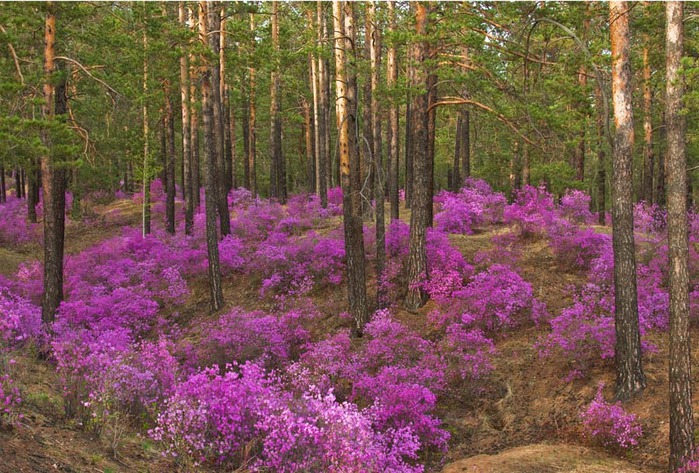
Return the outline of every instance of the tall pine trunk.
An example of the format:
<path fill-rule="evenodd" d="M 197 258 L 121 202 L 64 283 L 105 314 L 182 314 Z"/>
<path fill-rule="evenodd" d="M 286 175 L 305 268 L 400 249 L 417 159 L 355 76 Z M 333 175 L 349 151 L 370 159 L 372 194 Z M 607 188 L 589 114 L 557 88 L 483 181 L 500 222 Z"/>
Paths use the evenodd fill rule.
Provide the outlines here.
<path fill-rule="evenodd" d="M 247 158 L 248 162 L 247 166 L 249 182 L 249 189 L 254 196 L 258 194 L 256 172 L 256 117 L 255 94 L 255 67 L 249 67 L 249 86 L 248 109 L 248 154 Z M 254 51 L 255 39 L 254 32 L 255 28 L 254 15 L 251 13 L 249 17 L 250 21 L 250 27 L 252 46 Z"/>
<path fill-rule="evenodd" d="M 212 83 L 211 78 L 212 72 L 207 60 L 205 60 L 201 71 L 202 117 L 204 132 L 205 184 L 205 198 L 206 232 L 208 264 L 211 304 L 213 311 L 222 308 L 224 303 L 223 298 L 218 243 L 217 221 L 218 205 L 217 201 L 219 192 L 216 173 L 217 172 L 216 157 L 218 144 L 216 140 L 214 113 L 214 104 L 212 98 Z M 208 7 L 207 2 L 200 2 L 200 39 L 203 45 L 207 47 L 207 23 L 201 20 L 206 18 Z"/>
<path fill-rule="evenodd" d="M 666 2 L 666 94 L 668 190 L 667 188 L 670 313 L 669 357 L 670 433 L 670 472 L 677 472 L 693 454 L 694 425 L 692 412 L 691 345 L 689 329 L 690 306 L 689 297 L 688 246 L 688 235 L 686 151 L 686 121 L 682 113 L 684 89 L 683 80 L 680 74 L 684 40 L 683 7 L 682 1 Z"/>
<path fill-rule="evenodd" d="M 360 166 L 357 146 L 356 125 L 356 79 L 354 71 L 346 72 L 348 54 L 352 59 L 354 55 L 354 3 L 334 0 L 333 5 L 336 76 L 336 106 L 340 160 L 341 182 L 343 193 L 343 214 L 348 286 L 349 308 L 354 321 L 352 328 L 352 336 L 361 336 L 365 325 L 368 321 L 368 305 L 366 287 L 365 261 L 361 212 L 359 172 Z"/>
<path fill-rule="evenodd" d="M 615 301 L 616 348 L 615 352 L 616 370 L 616 397 L 622 401 L 640 394 L 646 386 L 646 379 L 642 367 L 642 361 L 637 296 L 637 278 L 633 226 L 633 176 L 632 172 L 634 131 L 633 125 L 630 50 L 629 10 L 627 1 L 611 1 L 610 6 L 610 26 L 612 61 L 612 89 L 615 125 L 613 161 L 612 196 Z"/>
<path fill-rule="evenodd" d="M 399 111 L 398 106 L 395 100 L 390 100 L 389 105 L 388 148 L 388 196 L 390 204 L 390 210 L 391 220 L 395 220 L 399 219 L 399 194 L 398 190 L 399 186 Z M 387 85 L 390 91 L 396 86 L 398 77 L 397 56 L 395 40 L 393 39 L 388 49 L 388 56 Z M 395 0 L 388 1 L 389 23 L 389 32 L 392 34 L 396 29 L 396 25 Z"/>
<path fill-rule="evenodd" d="M 417 1 L 413 5 L 415 10 L 417 39 L 411 47 L 411 67 L 410 84 L 412 88 L 424 87 L 425 92 L 413 94 L 411 105 L 411 129 L 413 177 L 412 196 L 412 209 L 410 223 L 410 245 L 408 265 L 408 289 L 405 306 L 408 311 L 415 311 L 423 306 L 427 300 L 427 294 L 424 288 L 424 283 L 427 279 L 426 230 L 429 223 L 429 207 L 432 203 L 429 194 L 430 185 L 429 181 L 431 174 L 429 170 L 431 162 L 428 152 L 428 97 L 429 93 L 428 78 L 424 68 L 424 62 L 426 58 L 426 43 L 424 38 L 428 21 L 426 4 Z"/>
<path fill-rule="evenodd" d="M 216 60 L 213 67 L 209 66 L 211 82 L 211 101 L 214 137 L 215 143 L 215 187 L 221 234 L 223 236 L 230 234 L 230 215 L 227 202 L 226 180 L 224 158 L 224 147 L 223 112 L 220 82 L 221 76 L 220 61 Z M 207 4 L 207 12 L 203 20 L 208 22 L 207 29 L 208 45 L 213 57 L 219 59 L 221 16 L 219 10 Z"/>
<path fill-rule="evenodd" d="M 67 102 L 65 80 L 54 86 L 56 27 L 56 11 L 58 6 L 51 2 L 48 6 L 48 10 L 45 23 L 44 44 L 44 77 L 42 114 L 47 126 L 42 132 L 42 140 L 46 150 L 40 160 L 41 164 L 44 208 L 44 289 L 42 297 L 42 320 L 45 325 L 53 322 L 57 308 L 63 299 L 63 264 L 65 221 L 65 184 L 64 171 L 56 167 L 53 156 L 53 146 L 49 123 L 64 116 L 67 110 Z"/>
<path fill-rule="evenodd" d="M 165 182 L 166 188 L 166 231 L 171 234 L 175 234 L 175 192 L 176 188 L 175 175 L 175 143 L 174 116 L 172 102 L 170 81 L 166 79 L 164 83 L 165 107 L 164 127 L 165 137 L 165 172 L 166 178 Z"/>
<path fill-rule="evenodd" d="M 327 191 L 330 185 L 332 178 L 331 151 L 330 147 L 329 96 L 329 76 L 328 65 L 322 54 L 319 54 L 317 61 L 319 111 L 318 118 L 319 147 L 315 150 L 318 155 L 317 164 L 318 183 L 321 206 L 327 208 Z M 327 22 L 323 2 L 318 0 L 316 12 L 318 29 L 317 43 L 318 49 L 320 52 L 328 40 L 327 27 Z"/>
<path fill-rule="evenodd" d="M 185 207 L 185 232 L 188 236 L 192 234 L 193 223 L 194 203 L 193 199 L 191 153 L 190 96 L 189 71 L 187 56 L 184 52 L 179 59 L 180 67 L 180 88 L 181 104 L 182 126 L 182 142 L 183 192 Z M 178 9 L 178 18 L 180 25 L 184 28 L 186 25 L 186 15 L 184 2 L 179 2 Z"/>
<path fill-rule="evenodd" d="M 641 194 L 642 198 L 649 204 L 653 204 L 653 169 L 654 165 L 653 146 L 652 140 L 653 136 L 652 131 L 652 101 L 651 78 L 651 71 L 649 57 L 649 49 L 647 45 L 649 41 L 647 34 L 644 34 L 644 39 L 643 58 L 643 114 L 644 118 L 643 123 L 644 134 L 643 153 L 643 157 L 642 190 Z M 644 2 L 644 10 L 648 10 L 648 2 Z"/>

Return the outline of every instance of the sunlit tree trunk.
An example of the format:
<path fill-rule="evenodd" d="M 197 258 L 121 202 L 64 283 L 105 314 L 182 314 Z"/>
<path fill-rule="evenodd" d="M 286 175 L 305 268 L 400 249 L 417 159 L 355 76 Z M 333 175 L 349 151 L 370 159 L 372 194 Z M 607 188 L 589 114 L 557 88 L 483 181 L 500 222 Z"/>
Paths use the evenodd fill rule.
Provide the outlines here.
<path fill-rule="evenodd" d="M 641 350 L 637 295 L 636 265 L 633 226 L 633 176 L 632 172 L 634 131 L 633 125 L 630 51 L 629 7 L 627 1 L 611 1 L 610 6 L 610 25 L 612 64 L 612 87 L 615 127 L 613 159 L 612 198 L 615 301 L 616 348 L 615 352 L 616 366 L 616 395 L 618 399 L 625 400 L 641 393 L 646 385 L 646 378 L 643 372 Z"/>
<path fill-rule="evenodd" d="M 349 311 L 353 318 L 352 335 L 361 336 L 368 319 L 368 306 L 366 286 L 364 244 L 359 191 L 359 159 L 357 147 L 356 124 L 356 79 L 354 70 L 347 74 L 347 55 L 351 57 L 355 54 L 354 45 L 354 3 L 333 0 L 334 35 L 336 72 L 336 106 L 340 160 L 341 182 L 343 193 L 343 213 L 348 285 Z"/>
<path fill-rule="evenodd" d="M 220 73 L 219 88 L 219 94 L 221 99 L 221 103 L 223 152 L 223 176 L 222 181 L 224 185 L 223 192 L 227 195 L 233 186 L 233 173 L 232 166 L 234 149 L 233 151 L 234 142 L 231 141 L 231 118 L 229 96 L 229 89 L 226 77 L 226 54 L 227 50 L 225 10 L 224 8 L 225 4 L 223 2 L 220 9 L 219 58 L 219 69 Z"/>
<path fill-rule="evenodd" d="M 604 115 L 606 108 L 603 103 L 603 99 L 602 92 L 598 84 L 595 89 L 595 94 L 597 113 L 596 117 L 597 139 L 597 203 L 598 221 L 599 225 L 606 225 L 606 160 L 605 145 L 606 141 L 605 137 L 604 124 L 607 117 Z"/>
<path fill-rule="evenodd" d="M 44 76 L 42 114 L 47 126 L 42 132 L 42 141 L 46 151 L 40 158 L 41 166 L 44 209 L 44 276 L 42 300 L 42 321 L 46 324 L 53 322 L 57 308 L 63 299 L 63 264 L 65 221 L 65 186 L 64 171 L 56 167 L 53 156 L 53 146 L 49 124 L 66 113 L 67 109 L 65 79 L 56 86 L 54 82 L 56 29 L 56 11 L 59 6 L 51 2 L 47 7 L 44 37 Z"/>
<path fill-rule="evenodd" d="M 683 79 L 680 74 L 684 40 L 683 10 L 684 4 L 678 1 L 666 3 L 666 107 L 667 129 L 667 159 L 668 187 L 667 192 L 670 312 L 669 358 L 670 430 L 670 471 L 674 473 L 679 470 L 694 452 L 693 444 L 694 426 L 692 409 L 691 350 L 689 327 L 690 305 L 689 301 L 688 236 L 686 149 L 686 121 L 682 113 L 684 89 Z"/>
<path fill-rule="evenodd" d="M 410 86 L 416 88 L 422 86 L 426 89 L 424 93 L 415 93 L 412 98 L 411 109 L 411 129 L 413 176 L 412 209 L 410 223 L 410 247 L 408 265 L 408 290 L 405 302 L 406 310 L 415 311 L 424 305 L 427 300 L 427 294 L 423 286 L 428 277 L 427 268 L 426 243 L 426 232 L 429 217 L 428 208 L 432 203 L 429 197 L 430 157 L 427 152 L 428 132 L 428 98 L 427 75 L 424 69 L 424 63 L 426 56 L 425 36 L 428 19 L 426 5 L 421 2 L 416 2 L 412 4 L 415 10 L 416 26 L 416 31 L 419 38 L 412 44 L 410 54 L 411 65 Z"/>

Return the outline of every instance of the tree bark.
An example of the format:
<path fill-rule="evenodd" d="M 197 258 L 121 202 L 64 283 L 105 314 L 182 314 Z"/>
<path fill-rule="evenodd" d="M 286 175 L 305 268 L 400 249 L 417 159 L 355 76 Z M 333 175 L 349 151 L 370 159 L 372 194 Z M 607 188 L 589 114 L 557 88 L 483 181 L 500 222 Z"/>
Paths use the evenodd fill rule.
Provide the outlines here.
<path fill-rule="evenodd" d="M 320 90 L 317 58 L 315 54 L 309 54 L 309 71 L 313 101 L 313 135 L 314 143 L 313 162 L 309 164 L 309 174 L 310 182 L 309 191 L 320 196 L 320 146 L 321 136 L 319 130 L 320 100 Z M 316 44 L 319 49 L 322 36 L 320 30 L 320 21 L 315 24 L 316 31 Z M 307 14 L 309 25 L 314 25 L 313 11 L 309 9 Z M 317 1 L 317 10 L 322 9 L 322 4 Z"/>
<path fill-rule="evenodd" d="M 641 393 L 646 385 L 646 378 L 643 372 L 637 298 L 636 265 L 633 226 L 633 175 L 632 171 L 634 134 L 632 108 L 629 17 L 628 3 L 624 1 L 611 1 L 610 6 L 610 26 L 612 61 L 612 85 L 615 127 L 613 158 L 612 201 L 615 298 L 616 352 L 616 397 L 621 400 L 626 400 Z"/>
<path fill-rule="evenodd" d="M 50 1 L 45 22 L 44 43 L 44 76 L 42 114 L 47 126 L 42 132 L 42 141 L 46 149 L 45 153 L 40 159 L 41 164 L 44 207 L 44 279 L 42 299 L 42 322 L 47 325 L 54 321 L 56 311 L 63 298 L 63 265 L 65 218 L 65 186 L 64 171 L 56 167 L 52 154 L 53 144 L 48 124 L 66 114 L 67 106 L 65 81 L 54 86 L 56 27 L 56 13 L 58 6 Z"/>
<path fill-rule="evenodd" d="M 223 236 L 230 234 L 230 215 L 227 202 L 226 179 L 224 157 L 224 136 L 223 113 L 220 81 L 221 75 L 219 50 L 220 46 L 220 39 L 221 19 L 220 10 L 213 8 L 207 3 L 207 8 L 204 20 L 208 22 L 207 29 L 208 46 L 215 58 L 219 59 L 213 63 L 213 67 L 209 66 L 209 70 L 211 74 L 211 94 L 215 147 L 215 179 L 217 204 L 221 234 Z"/>
<path fill-rule="evenodd" d="M 282 143 L 281 101 L 280 92 L 281 94 L 279 63 L 279 2 L 275 0 L 272 4 L 271 35 L 274 58 L 273 59 L 274 65 L 271 73 L 270 96 L 270 145 L 272 156 L 271 189 L 271 195 L 279 199 L 282 204 L 286 202 L 286 184 L 285 167 L 283 162 Z"/>
<path fill-rule="evenodd" d="M 666 2 L 666 94 L 668 187 L 667 191 L 668 213 L 669 284 L 670 300 L 669 368 L 670 450 L 670 472 L 677 472 L 694 453 L 693 439 L 694 427 L 692 408 L 691 367 L 691 346 L 689 328 L 690 305 L 689 300 L 688 243 L 687 185 L 686 158 L 686 121 L 682 113 L 684 89 L 683 79 L 680 74 L 684 40 L 683 13 L 684 6 L 681 1 Z"/>
<path fill-rule="evenodd" d="M 390 100 L 389 111 L 388 142 L 388 196 L 390 203 L 390 210 L 391 220 L 395 220 L 399 219 L 399 153 L 399 110 L 395 100 Z M 387 58 L 388 62 L 387 79 L 387 85 L 390 92 L 396 86 L 398 75 L 397 58 L 395 40 L 389 45 Z M 391 0 L 387 2 L 389 15 L 389 31 L 392 36 L 396 29 L 396 24 L 395 1 Z"/>
<path fill-rule="evenodd" d="M 436 74 L 432 73 L 428 75 L 427 83 L 428 99 L 427 138 L 427 153 L 428 157 L 427 178 L 428 185 L 427 196 L 429 203 L 426 208 L 427 212 L 427 226 L 432 228 L 434 215 L 433 197 L 435 193 L 435 178 L 434 173 L 435 151 L 436 125 L 436 107 L 432 106 L 438 101 L 438 93 L 437 84 L 438 78 Z"/>
<path fill-rule="evenodd" d="M 649 50 L 647 45 L 649 41 L 648 35 L 644 33 L 644 39 L 643 58 L 643 111 L 644 119 L 643 123 L 644 135 L 643 158 L 643 174 L 642 199 L 651 205 L 653 202 L 653 170 L 654 162 L 652 136 L 652 101 L 651 78 L 651 71 L 649 57 Z M 649 2 L 644 2 L 644 9 L 647 10 Z"/>
<path fill-rule="evenodd" d="M 0 203 L 6 203 L 6 180 L 4 162 L 0 161 Z"/>
<path fill-rule="evenodd" d="M 190 98 L 189 69 L 187 55 L 183 53 L 179 60 L 180 64 L 180 89 L 181 103 L 182 125 L 182 151 L 183 173 L 183 181 L 184 185 L 183 192 L 185 207 L 185 232 L 188 236 L 192 234 L 194 209 L 192 181 L 191 149 Z M 186 28 L 186 15 L 184 2 L 179 2 L 178 9 L 178 19 L 181 26 Z"/>
<path fill-rule="evenodd" d="M 211 79 L 212 71 L 206 59 L 201 70 L 202 118 L 204 130 L 205 185 L 206 236 L 207 243 L 208 269 L 212 310 L 219 310 L 224 304 L 222 291 L 217 229 L 218 195 L 216 156 L 218 144 L 216 141 L 214 113 L 214 106 L 212 98 L 212 84 Z M 200 39 L 205 47 L 207 44 L 207 26 L 205 21 L 201 21 L 206 15 L 208 6 L 206 2 L 200 2 Z"/>
<path fill-rule="evenodd" d="M 190 127 L 191 157 L 192 195 L 193 207 L 198 208 L 200 205 L 200 191 L 201 187 L 200 168 L 199 123 L 197 107 L 197 90 L 196 83 L 198 80 L 198 75 L 195 70 L 194 65 L 195 61 L 193 55 L 189 54 L 190 76 Z M 196 29 L 193 9 L 188 8 L 188 14 L 189 24 L 193 31 Z"/>
<path fill-rule="evenodd" d="M 410 247 L 408 265 L 408 289 L 405 306 L 408 311 L 415 311 L 423 306 L 427 300 L 427 294 L 423 286 L 428 277 L 426 249 L 426 229 L 428 225 L 429 211 L 428 207 L 433 203 L 429 200 L 430 157 L 427 152 L 428 144 L 428 102 L 429 88 L 427 84 L 427 75 L 423 66 L 426 56 L 426 46 L 424 37 L 426 32 L 428 18 L 426 5 L 421 2 L 416 2 L 412 5 L 415 10 L 416 24 L 416 32 L 419 37 L 411 47 L 411 66 L 410 83 L 411 87 L 416 88 L 424 84 L 425 92 L 413 96 L 411 106 L 411 131 L 413 171 L 414 186 L 412 192 L 412 210 L 410 222 Z"/>
<path fill-rule="evenodd" d="M 404 185 L 405 205 L 407 209 L 411 208 L 413 188 L 413 153 L 414 139 L 412 127 L 413 123 L 412 114 L 412 98 L 410 92 L 408 92 L 405 114 L 405 172 Z M 407 72 L 409 78 L 412 74 L 412 67 L 409 63 L 407 66 Z"/>
<path fill-rule="evenodd" d="M 174 116 L 172 104 L 171 89 L 170 81 L 166 79 L 164 83 L 165 107 L 165 126 L 164 130 L 165 134 L 165 156 L 166 160 L 165 165 L 166 183 L 166 231 L 171 234 L 175 234 L 175 192 L 176 188 L 175 173 L 175 143 Z"/>
<path fill-rule="evenodd" d="M 249 189 L 254 196 L 258 194 L 256 172 L 256 118 L 255 95 L 255 67 L 249 67 L 249 87 L 248 110 L 248 138 L 249 146 L 247 160 L 248 160 L 249 180 Z M 255 27 L 254 15 L 251 12 L 249 16 L 252 47 L 254 51 L 255 39 L 254 35 Z"/>
<path fill-rule="evenodd" d="M 32 161 L 32 165 L 29 171 L 27 203 L 28 215 L 28 220 L 32 223 L 37 223 L 37 217 L 36 206 L 39 202 L 40 182 L 40 170 L 39 172 L 40 163 L 33 159 Z"/>
<path fill-rule="evenodd" d="M 343 214 L 348 286 L 349 309 L 354 321 L 352 328 L 352 336 L 361 336 L 368 319 L 368 307 L 366 287 L 365 264 L 359 181 L 359 170 L 360 166 L 357 146 L 356 125 L 356 79 L 353 72 L 346 74 L 347 56 L 355 55 L 354 44 L 354 3 L 333 0 L 334 35 L 336 72 L 336 106 L 340 160 L 341 182 L 343 193 Z"/>
<path fill-rule="evenodd" d="M 371 111 L 372 139 L 374 159 L 374 196 L 376 204 L 375 215 L 376 239 L 376 267 L 377 289 L 377 305 L 382 308 L 386 306 L 388 302 L 384 287 L 382 283 L 386 261 L 385 228 L 385 193 L 384 189 L 385 175 L 383 164 L 383 156 L 381 126 L 381 113 L 378 92 L 380 85 L 381 51 L 381 38 L 376 11 L 377 5 L 376 0 L 371 0 L 367 7 L 367 25 L 369 29 L 371 77 Z"/>
<path fill-rule="evenodd" d="M 143 195 L 142 216 L 142 233 L 143 237 L 151 233 L 151 222 L 150 171 L 149 164 L 150 155 L 149 142 L 150 137 L 148 109 L 148 39 L 146 26 L 144 23 L 143 38 L 142 36 L 144 54 L 143 67 L 143 102 L 142 106 L 143 148 L 142 177 L 142 191 Z"/>
<path fill-rule="evenodd" d="M 329 104 L 329 73 L 325 58 L 319 53 L 317 65 L 319 102 L 318 126 L 317 128 L 319 136 L 318 145 L 316 152 L 318 156 L 316 170 L 318 182 L 318 190 L 322 207 L 327 208 L 327 191 L 330 185 L 332 178 L 332 161 L 331 163 Z M 328 40 L 327 25 L 326 16 L 324 10 L 323 2 L 318 0 L 316 12 L 318 28 L 317 46 L 320 52 Z"/>
<path fill-rule="evenodd" d="M 361 179 L 363 192 L 362 207 L 362 212 L 365 219 L 371 220 L 373 216 L 372 202 L 374 197 L 374 149 L 372 125 L 372 101 L 371 72 L 368 74 L 363 74 L 362 80 L 364 81 L 362 103 L 362 135 L 359 141 L 360 154 L 361 160 Z M 364 60 L 370 63 L 371 49 L 372 40 L 371 35 L 370 14 L 366 12 L 364 16 Z M 369 7 L 367 3 L 367 10 Z"/>
<path fill-rule="evenodd" d="M 604 114 L 605 106 L 604 108 L 602 92 L 598 84 L 595 89 L 595 93 L 597 113 L 596 121 L 597 135 L 597 201 L 598 223 L 603 226 L 606 225 L 606 160 L 605 147 L 606 141 L 604 127 L 604 123 L 607 118 Z"/>
<path fill-rule="evenodd" d="M 223 2 L 219 12 L 220 16 L 219 21 L 220 25 L 219 42 L 219 93 L 221 100 L 221 114 L 223 161 L 223 192 L 227 195 L 233 187 L 233 181 L 232 160 L 234 142 L 231 142 L 231 128 L 230 121 L 231 119 L 229 97 L 229 88 L 226 79 L 226 65 L 225 56 L 227 47 L 226 40 L 226 25 L 224 8 L 225 4 Z"/>

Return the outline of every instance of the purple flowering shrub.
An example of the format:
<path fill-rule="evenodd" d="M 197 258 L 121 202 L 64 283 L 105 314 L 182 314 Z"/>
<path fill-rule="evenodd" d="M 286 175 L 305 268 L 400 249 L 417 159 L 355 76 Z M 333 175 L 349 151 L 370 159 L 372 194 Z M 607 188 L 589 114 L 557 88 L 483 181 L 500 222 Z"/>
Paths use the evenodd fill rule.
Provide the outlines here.
<path fill-rule="evenodd" d="M 25 200 L 8 197 L 5 203 L 0 204 L 0 246 L 11 247 L 32 242 L 39 242 L 41 238 L 41 231 L 42 227 L 40 223 L 33 224 L 28 221 L 27 216 L 27 204 Z"/>
<path fill-rule="evenodd" d="M 29 342 L 41 344 L 45 337 L 44 331 L 41 324 L 41 309 L 27 300 L 21 297 L 13 295 L 8 288 L 0 286 L 0 346 L 13 347 L 18 347 Z"/>
<path fill-rule="evenodd" d="M 612 404 L 605 402 L 603 395 L 604 384 L 600 382 L 595 399 L 579 414 L 587 435 L 596 439 L 604 445 L 625 449 L 638 445 L 638 441 L 642 435 L 642 427 L 636 416 L 625 411 L 619 402 Z"/>
<path fill-rule="evenodd" d="M 199 344 L 199 362 L 204 366 L 215 364 L 222 366 L 236 362 L 241 364 L 247 361 L 261 362 L 268 367 L 279 367 L 297 357 L 303 345 L 310 341 L 310 335 L 306 327 L 318 315 L 311 311 L 293 309 L 279 316 L 257 311 L 248 312 L 240 308 L 235 308 L 216 320 L 206 324 L 201 328 L 205 336 Z"/>
<path fill-rule="evenodd" d="M 311 345 L 291 371 L 301 380 L 296 382 L 302 385 L 314 384 L 322 389 L 333 389 L 337 396 L 363 406 L 373 406 L 374 423 L 379 429 L 399 431 L 409 427 L 419 439 L 422 446 L 444 449 L 449 436 L 440 426 L 440 421 L 433 415 L 438 395 L 446 389 L 445 379 L 446 363 L 439 354 L 435 343 L 425 339 L 390 317 L 387 311 L 378 311 L 365 329 L 363 344 L 352 351 L 349 334 L 342 332 L 323 341 Z"/>
<path fill-rule="evenodd" d="M 576 224 L 591 224 L 595 222 L 595 217 L 590 210 L 591 197 L 581 190 L 567 190 L 565 194 L 561 199 L 559 209 L 565 218 Z"/>
<path fill-rule="evenodd" d="M 279 232 L 273 232 L 265 240 L 260 243 L 251 259 L 250 271 L 261 275 L 262 279 L 261 296 L 271 293 L 280 297 L 305 295 L 317 286 L 324 285 L 337 285 L 342 281 L 344 269 L 344 241 L 330 237 L 322 237 L 313 232 L 298 237 Z"/>
<path fill-rule="evenodd" d="M 549 225 L 548 230 L 550 246 L 559 263 L 565 268 L 589 270 L 592 262 L 604 253 L 611 250 L 611 236 L 597 232 L 591 228 L 581 228 L 564 220 L 559 220 L 555 224 Z"/>
<path fill-rule="evenodd" d="M 450 293 L 435 295 L 435 299 L 442 312 L 441 323 L 452 322 L 459 322 L 469 328 L 477 328 L 489 333 L 498 333 L 520 326 L 528 320 L 537 320 L 545 315 L 545 309 L 540 301 L 534 298 L 531 285 L 512 269 L 507 266 L 499 264 L 493 264 L 487 269 L 473 276 L 468 283 L 456 289 Z"/>
<path fill-rule="evenodd" d="M 516 192 L 515 199 L 513 203 L 506 206 L 504 210 L 503 219 L 506 224 L 514 224 L 519 235 L 524 238 L 535 236 L 541 236 L 545 235 L 547 226 L 558 217 L 553 195 L 546 191 L 544 187 L 525 186 Z"/>
<path fill-rule="evenodd" d="M 435 216 L 435 228 L 447 233 L 472 234 L 475 227 L 502 222 L 506 199 L 502 193 L 494 193 L 488 184 L 482 180 L 468 178 L 463 188 L 456 194 L 446 191 L 442 191 L 435 197 L 435 201 L 439 206 L 439 210 Z"/>
<path fill-rule="evenodd" d="M 172 396 L 165 401 L 165 407 L 158 417 L 156 427 L 149 432 L 152 437 L 165 443 L 167 453 L 193 465 L 204 463 L 226 464 L 235 467 L 246 464 L 254 471 L 278 471 L 282 472 L 315 471 L 341 472 L 350 470 L 412 472 L 422 471 L 422 467 L 410 465 L 406 460 L 416 459 L 419 443 L 409 429 L 380 431 L 376 429 L 372 409 L 360 410 L 355 404 L 337 401 L 331 392 L 324 395 L 312 388 L 296 394 L 286 388 L 280 376 L 273 372 L 267 372 L 256 363 L 202 369 L 177 385 Z"/>

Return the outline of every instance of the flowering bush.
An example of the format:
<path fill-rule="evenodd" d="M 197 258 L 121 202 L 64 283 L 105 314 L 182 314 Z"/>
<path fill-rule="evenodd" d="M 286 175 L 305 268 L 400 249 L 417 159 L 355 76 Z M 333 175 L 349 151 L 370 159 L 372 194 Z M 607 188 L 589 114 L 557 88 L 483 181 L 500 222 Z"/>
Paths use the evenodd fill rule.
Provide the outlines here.
<path fill-rule="evenodd" d="M 464 187 L 456 194 L 447 191 L 443 191 L 435 197 L 435 202 L 440 205 L 440 210 L 435 216 L 435 228 L 448 233 L 473 234 L 473 228 L 481 225 L 497 223 L 502 220 L 506 199 L 502 193 L 494 193 L 488 184 L 484 181 L 471 178 L 467 178 Z"/>
<path fill-rule="evenodd" d="M 562 214 L 573 223 L 580 224 L 590 224 L 594 222 L 595 217 L 590 210 L 591 197 L 587 194 L 579 190 L 568 190 L 561 199 L 560 207 L 559 208 Z"/>
<path fill-rule="evenodd" d="M 0 375 L 0 427 L 5 426 L 16 426 L 22 417 L 19 411 L 20 406 L 22 401 L 20 391 L 8 373 Z M 14 363 L 14 360 L 9 360 L 8 363 Z"/>
<path fill-rule="evenodd" d="M 588 407 L 579 414 L 588 435 L 597 439 L 605 446 L 613 446 L 625 449 L 637 445 L 639 439 L 642 435 L 642 428 L 635 415 L 627 413 L 622 407 L 620 402 L 610 404 L 605 401 L 602 393 L 604 384 L 600 383 L 595 397 Z"/>
<path fill-rule="evenodd" d="M 554 198 L 543 186 L 538 188 L 531 186 L 525 186 L 517 191 L 514 202 L 505 207 L 503 216 L 505 224 L 513 224 L 517 227 L 519 235 L 523 237 L 540 236 L 545 234 L 548 225 L 557 218 L 557 210 L 555 207 Z"/>
<path fill-rule="evenodd" d="M 44 338 L 44 332 L 41 323 L 41 309 L 23 298 L 12 295 L 7 288 L 0 286 L 0 341 L 2 345 L 13 347 L 21 345 L 29 341 L 42 342 Z"/>

